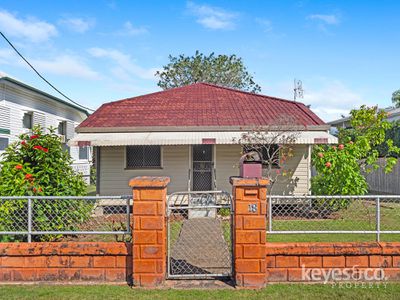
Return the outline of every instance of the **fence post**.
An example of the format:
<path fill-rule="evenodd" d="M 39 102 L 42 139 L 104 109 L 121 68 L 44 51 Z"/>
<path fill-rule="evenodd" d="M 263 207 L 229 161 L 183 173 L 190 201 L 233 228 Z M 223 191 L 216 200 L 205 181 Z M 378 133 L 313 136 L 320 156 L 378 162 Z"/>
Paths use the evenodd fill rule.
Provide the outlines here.
<path fill-rule="evenodd" d="M 233 250 L 234 278 L 237 286 L 257 288 L 263 288 L 266 284 L 266 244 L 267 190 L 266 186 L 269 184 L 269 180 L 261 178 L 255 179 L 231 178 L 231 183 L 233 186 L 233 205 L 234 210 L 233 229 Z"/>
<path fill-rule="evenodd" d="M 380 197 L 377 197 L 376 202 L 376 234 L 376 239 L 378 243 L 380 240 L 380 208 Z"/>
<path fill-rule="evenodd" d="M 129 184 L 133 191 L 133 208 L 132 212 L 133 220 L 133 249 L 132 253 L 133 261 L 133 285 L 153 287 L 159 285 L 165 280 L 166 274 L 166 216 L 167 186 L 170 180 L 168 177 L 150 177 L 144 176 L 142 177 L 136 177 L 130 180 Z"/>
<path fill-rule="evenodd" d="M 32 207 L 31 198 L 28 198 L 28 241 L 29 243 L 32 242 L 32 234 L 31 236 L 32 228 Z"/>

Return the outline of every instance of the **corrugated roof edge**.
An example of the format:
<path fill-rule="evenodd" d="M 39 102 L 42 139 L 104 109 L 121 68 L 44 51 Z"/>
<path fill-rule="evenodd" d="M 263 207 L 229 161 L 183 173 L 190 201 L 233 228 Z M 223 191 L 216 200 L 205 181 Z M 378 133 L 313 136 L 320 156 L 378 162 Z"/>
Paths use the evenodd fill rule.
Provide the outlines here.
<path fill-rule="evenodd" d="M 5 77 L 0 77 L 0 81 L 3 80 L 10 82 L 32 91 L 40 94 L 51 99 L 75 109 L 86 114 L 88 116 L 90 115 L 88 111 L 73 104 L 67 102 L 50 94 L 49 94 L 31 86 L 7 76 L 3 76 Z"/>

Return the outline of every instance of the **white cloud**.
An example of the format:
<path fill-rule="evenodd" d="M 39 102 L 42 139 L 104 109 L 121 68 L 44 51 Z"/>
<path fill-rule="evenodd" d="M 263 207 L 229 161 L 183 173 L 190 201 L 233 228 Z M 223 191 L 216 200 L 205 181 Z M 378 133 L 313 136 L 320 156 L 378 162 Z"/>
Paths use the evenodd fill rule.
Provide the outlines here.
<path fill-rule="evenodd" d="M 143 34 L 148 33 L 148 31 L 145 27 L 141 26 L 136 27 L 132 25 L 132 23 L 128 21 L 124 23 L 123 28 L 123 29 L 117 32 L 118 35 L 129 36 L 134 36 Z"/>
<path fill-rule="evenodd" d="M 256 18 L 255 21 L 262 27 L 264 32 L 269 33 L 273 30 L 272 23 L 270 20 L 261 18 Z"/>
<path fill-rule="evenodd" d="M 59 21 L 60 24 L 65 26 L 69 29 L 75 32 L 82 33 L 84 33 L 90 29 L 94 27 L 95 23 L 94 19 L 73 18 L 72 18 L 64 18 Z"/>
<path fill-rule="evenodd" d="M 307 19 L 319 21 L 327 25 L 336 25 L 340 23 L 339 17 L 338 16 L 333 14 L 329 15 L 325 14 L 314 14 L 308 16 Z"/>
<path fill-rule="evenodd" d="M 70 76 L 71 77 L 86 79 L 99 79 L 100 75 L 95 71 L 78 58 L 74 56 L 68 55 L 63 55 L 50 59 L 45 60 L 43 59 L 31 59 L 31 63 L 40 71 L 58 75 Z"/>
<path fill-rule="evenodd" d="M 197 17 L 196 21 L 204 27 L 207 28 L 216 30 L 221 29 L 235 29 L 235 22 L 238 16 L 237 13 L 227 11 L 221 8 L 211 6 L 207 5 L 198 5 L 192 2 L 187 2 L 187 8 L 190 13 Z"/>
<path fill-rule="evenodd" d="M 0 30 L 6 34 L 10 36 L 27 39 L 32 42 L 43 42 L 48 40 L 52 37 L 57 35 L 57 30 L 55 26 L 47 22 L 35 19 L 30 17 L 25 19 L 19 18 L 5 10 L 0 10 Z"/>
<path fill-rule="evenodd" d="M 156 79 L 154 75 L 157 70 L 156 68 L 151 68 L 147 69 L 139 66 L 131 57 L 131 56 L 120 51 L 115 49 L 95 48 L 91 48 L 87 50 L 91 56 L 98 58 L 107 58 L 111 60 L 114 64 L 111 69 L 111 72 L 119 79 L 128 81 L 133 79 L 132 76 L 141 78 L 142 79 L 150 79 L 154 80 Z"/>
<path fill-rule="evenodd" d="M 358 108 L 363 104 L 372 105 L 372 103 L 368 103 L 359 92 L 354 91 L 339 80 L 320 79 L 305 87 L 304 99 L 299 100 L 307 104 L 311 104 L 311 109 L 325 121 L 331 121 L 341 117 L 341 115 L 348 115 L 351 109 Z"/>

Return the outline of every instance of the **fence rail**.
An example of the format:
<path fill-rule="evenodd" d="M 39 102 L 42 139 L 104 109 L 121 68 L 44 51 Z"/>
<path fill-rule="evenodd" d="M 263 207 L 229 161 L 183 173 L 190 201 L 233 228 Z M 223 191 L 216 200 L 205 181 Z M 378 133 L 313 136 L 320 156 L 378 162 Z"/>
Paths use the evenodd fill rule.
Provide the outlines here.
<path fill-rule="evenodd" d="M 392 235 L 397 234 L 396 238 L 400 239 L 400 195 L 367 195 L 365 196 L 270 196 L 268 200 L 268 212 L 267 233 L 272 235 L 287 234 L 355 234 L 365 235 L 369 234 L 375 236 L 376 241 L 380 241 L 382 235 L 387 234 Z"/>
<path fill-rule="evenodd" d="M 124 235 L 130 233 L 130 214 L 131 196 L 21 196 L 8 196 L 6 197 L 0 197 L 0 241 L 6 237 L 13 236 L 15 240 L 32 242 L 32 237 L 39 236 L 48 240 L 55 239 L 61 235 Z"/>

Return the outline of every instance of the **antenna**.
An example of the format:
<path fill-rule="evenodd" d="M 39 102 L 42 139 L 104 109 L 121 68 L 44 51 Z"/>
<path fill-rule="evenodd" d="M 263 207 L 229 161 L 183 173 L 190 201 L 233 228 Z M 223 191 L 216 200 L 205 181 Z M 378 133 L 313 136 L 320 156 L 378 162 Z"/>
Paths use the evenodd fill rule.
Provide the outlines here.
<path fill-rule="evenodd" d="M 302 87 L 302 82 L 303 81 L 294 79 L 294 101 L 296 101 L 298 97 L 299 98 L 303 98 L 303 93 L 304 91 Z"/>

